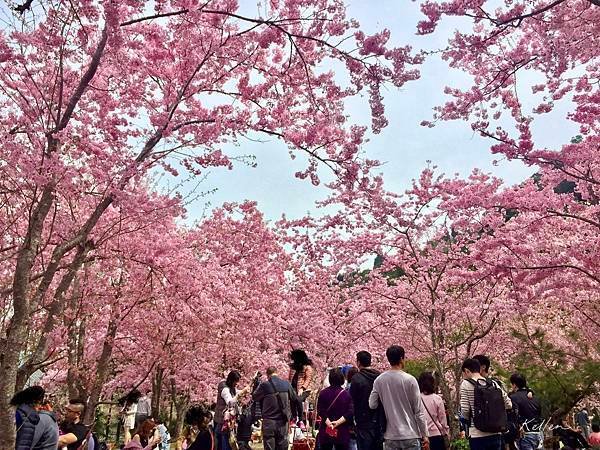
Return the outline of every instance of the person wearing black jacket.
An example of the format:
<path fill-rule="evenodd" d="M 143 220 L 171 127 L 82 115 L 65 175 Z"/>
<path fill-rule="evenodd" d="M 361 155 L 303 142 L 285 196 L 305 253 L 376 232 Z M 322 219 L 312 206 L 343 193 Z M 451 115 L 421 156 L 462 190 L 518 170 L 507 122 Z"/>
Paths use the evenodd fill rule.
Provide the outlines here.
<path fill-rule="evenodd" d="M 262 430 L 264 450 L 288 450 L 288 425 L 291 415 L 291 404 L 298 401 L 298 397 L 296 393 L 289 382 L 282 379 L 277 376 L 277 370 L 273 367 L 267 368 L 267 381 L 263 381 L 253 393 L 251 398 L 255 401 L 260 402 L 262 418 Z"/>
<path fill-rule="evenodd" d="M 512 392 L 509 396 L 512 402 L 514 408 L 518 413 L 518 421 L 522 428 L 523 434 L 522 438 L 518 439 L 517 443 L 519 450 L 536 450 L 540 444 L 541 434 L 541 428 L 543 424 L 543 420 L 541 416 L 541 405 L 539 400 L 533 396 L 527 386 L 527 382 L 525 376 L 515 373 L 511 375 L 510 380 L 512 387 Z"/>
<path fill-rule="evenodd" d="M 353 403 L 355 423 L 355 430 L 358 450 L 381 450 L 383 447 L 383 412 L 381 408 L 374 410 L 369 408 L 369 397 L 371 393 L 375 379 L 380 375 L 380 372 L 371 368 L 371 354 L 366 351 L 361 351 L 356 354 L 359 372 L 353 376 L 350 388 L 350 393 Z"/>
<path fill-rule="evenodd" d="M 237 433 L 236 437 L 239 449 L 240 450 L 251 450 L 250 443 L 252 436 L 252 427 L 255 422 L 260 416 L 260 406 L 258 401 L 252 399 L 242 406 L 241 411 L 238 417 L 237 429 Z M 251 383 L 251 392 L 253 393 L 259 388 L 261 373 L 257 371 Z"/>

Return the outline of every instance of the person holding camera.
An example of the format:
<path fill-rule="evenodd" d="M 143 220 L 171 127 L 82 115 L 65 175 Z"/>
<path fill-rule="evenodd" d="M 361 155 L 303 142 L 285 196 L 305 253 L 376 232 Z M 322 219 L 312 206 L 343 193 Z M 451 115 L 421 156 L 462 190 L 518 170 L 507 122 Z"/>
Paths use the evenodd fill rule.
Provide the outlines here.
<path fill-rule="evenodd" d="M 218 450 L 231 450 L 230 440 L 235 440 L 235 428 L 238 411 L 238 402 L 239 398 L 250 391 L 250 387 L 248 386 L 238 391 L 237 387 L 241 378 L 241 374 L 236 370 L 231 370 L 227 376 L 226 380 L 220 382 L 218 386 L 218 393 L 215 410 L 214 423 L 214 429 L 217 447 Z"/>

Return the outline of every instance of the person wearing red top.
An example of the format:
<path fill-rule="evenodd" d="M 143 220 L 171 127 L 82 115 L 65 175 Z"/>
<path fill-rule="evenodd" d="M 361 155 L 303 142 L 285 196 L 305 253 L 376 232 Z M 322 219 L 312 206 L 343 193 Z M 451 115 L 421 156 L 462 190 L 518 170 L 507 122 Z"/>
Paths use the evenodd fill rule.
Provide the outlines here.
<path fill-rule="evenodd" d="M 600 426 L 597 424 L 593 424 L 592 427 L 592 432 L 589 436 L 588 441 L 591 447 L 600 447 Z"/>

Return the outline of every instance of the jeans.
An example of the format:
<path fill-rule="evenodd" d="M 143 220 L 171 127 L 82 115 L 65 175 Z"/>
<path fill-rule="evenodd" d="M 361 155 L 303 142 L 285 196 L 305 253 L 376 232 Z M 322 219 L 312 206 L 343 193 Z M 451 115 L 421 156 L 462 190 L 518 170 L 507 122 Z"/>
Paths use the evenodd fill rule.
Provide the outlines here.
<path fill-rule="evenodd" d="M 385 438 L 384 445 L 384 450 L 421 450 L 421 439 L 391 440 Z"/>
<path fill-rule="evenodd" d="M 356 427 L 355 429 L 356 439 L 358 450 L 383 450 L 383 438 L 379 430 L 373 427 L 366 428 L 362 428 Z"/>
<path fill-rule="evenodd" d="M 469 439 L 470 450 L 502 450 L 503 445 L 502 434 L 497 434 L 488 436 L 475 438 L 471 437 Z"/>
<path fill-rule="evenodd" d="M 264 450 L 288 450 L 289 443 L 288 442 L 288 421 L 276 421 L 267 419 L 263 419 L 262 426 L 262 430 Z"/>
<path fill-rule="evenodd" d="M 539 432 L 526 432 L 522 438 L 517 441 L 518 449 L 521 450 L 537 450 L 541 441 L 541 436 Z"/>
<path fill-rule="evenodd" d="M 219 450 L 231 450 L 231 447 L 229 443 L 229 431 L 223 432 L 222 429 L 223 424 L 215 422 L 215 426 L 214 430 L 216 449 Z"/>

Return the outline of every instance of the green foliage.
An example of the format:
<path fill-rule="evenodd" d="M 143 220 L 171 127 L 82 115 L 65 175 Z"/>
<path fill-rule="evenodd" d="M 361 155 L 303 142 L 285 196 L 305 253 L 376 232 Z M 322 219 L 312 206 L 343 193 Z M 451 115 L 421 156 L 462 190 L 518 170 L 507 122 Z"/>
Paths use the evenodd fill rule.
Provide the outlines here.
<path fill-rule="evenodd" d="M 520 352 L 514 357 L 511 365 L 516 371 L 525 375 L 529 385 L 541 401 L 545 416 L 562 417 L 568 413 L 577 403 L 586 398 L 600 393 L 600 362 L 590 357 L 590 349 L 580 338 L 576 331 L 571 332 L 569 337 L 582 354 L 575 355 L 570 354 L 550 343 L 543 332 L 539 330 L 528 336 L 515 330 L 512 335 L 523 342 Z"/>
<path fill-rule="evenodd" d="M 425 359 L 411 360 L 405 360 L 405 365 L 404 370 L 408 373 L 412 375 L 417 379 L 421 373 L 426 371 L 433 372 L 435 366 L 431 358 L 423 358 Z"/>
<path fill-rule="evenodd" d="M 108 422 L 109 418 L 107 413 L 102 408 L 98 408 L 96 412 L 94 426 L 94 432 L 98 435 L 104 435 Z"/>
<path fill-rule="evenodd" d="M 583 136 L 581 135 L 576 135 L 571 139 L 571 143 L 574 144 L 578 144 L 582 142 L 583 140 Z"/>
<path fill-rule="evenodd" d="M 453 440 L 450 445 L 452 450 L 469 450 L 470 448 L 468 440 L 464 438 L 458 438 L 460 439 Z"/>
<path fill-rule="evenodd" d="M 96 412 L 93 430 L 97 437 L 102 441 L 106 440 L 111 441 L 117 434 L 117 429 L 120 425 L 120 420 L 118 412 L 120 409 L 113 404 L 112 408 L 108 405 L 101 405 L 97 408 Z"/>

